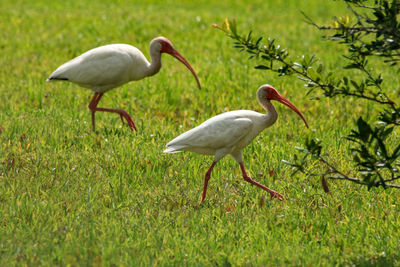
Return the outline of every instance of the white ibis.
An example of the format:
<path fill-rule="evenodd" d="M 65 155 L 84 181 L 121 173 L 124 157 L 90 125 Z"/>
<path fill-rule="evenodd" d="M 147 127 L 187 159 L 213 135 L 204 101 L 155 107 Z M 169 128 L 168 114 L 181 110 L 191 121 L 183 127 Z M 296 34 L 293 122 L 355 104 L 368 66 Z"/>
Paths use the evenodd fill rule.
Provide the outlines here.
<path fill-rule="evenodd" d="M 277 192 L 255 181 L 247 175 L 242 158 L 242 149 L 249 145 L 256 136 L 265 129 L 274 124 L 277 119 L 277 112 L 270 100 L 278 101 L 295 111 L 302 119 L 308 129 L 307 122 L 301 112 L 288 100 L 277 92 L 275 88 L 269 85 L 262 85 L 257 92 L 257 97 L 260 104 L 267 112 L 265 115 L 251 110 L 239 110 L 223 113 L 209 119 L 198 126 L 180 135 L 168 143 L 164 153 L 174 153 L 182 151 L 189 151 L 209 155 L 214 155 L 214 160 L 207 172 L 205 176 L 203 192 L 201 201 L 205 200 L 208 182 L 210 178 L 212 170 L 218 161 L 228 154 L 232 156 L 240 166 L 244 180 L 265 190 L 270 194 L 271 198 L 276 197 L 280 200 L 283 200 L 283 196 Z"/>
<path fill-rule="evenodd" d="M 158 73 L 161 67 L 161 53 L 167 53 L 173 56 L 183 63 L 193 74 L 200 89 L 201 87 L 197 75 L 185 58 L 175 49 L 170 41 L 163 37 L 157 37 L 152 40 L 149 47 L 151 62 L 148 61 L 140 50 L 130 45 L 124 44 L 114 44 L 102 46 L 92 49 L 58 67 L 49 77 L 46 81 L 69 81 L 83 87 L 91 89 L 95 93 L 89 105 L 92 115 L 92 122 L 93 130 L 95 130 L 95 112 L 100 111 L 118 113 L 123 123 L 125 118 L 130 128 L 137 130 L 136 126 L 131 117 L 127 112 L 121 109 L 112 109 L 96 107 L 104 93 L 112 89 L 134 80 L 140 80 L 144 78 Z"/>

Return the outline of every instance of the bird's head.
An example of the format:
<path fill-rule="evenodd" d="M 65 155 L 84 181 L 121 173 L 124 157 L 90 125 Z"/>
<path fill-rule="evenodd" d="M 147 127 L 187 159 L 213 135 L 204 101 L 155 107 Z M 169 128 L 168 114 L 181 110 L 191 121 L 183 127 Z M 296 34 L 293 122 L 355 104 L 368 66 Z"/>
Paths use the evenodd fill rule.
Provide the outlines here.
<path fill-rule="evenodd" d="M 269 101 L 274 100 L 279 102 L 287 106 L 293 110 L 301 117 L 305 124 L 308 129 L 308 124 L 302 113 L 300 112 L 296 106 L 295 106 L 287 99 L 280 94 L 278 92 L 275 88 L 270 85 L 266 84 L 266 85 L 261 86 L 258 91 L 258 97 L 261 101 L 261 99 L 265 99 Z"/>
<path fill-rule="evenodd" d="M 174 48 L 172 44 L 167 38 L 163 37 L 157 37 L 152 40 L 150 46 L 155 48 L 155 49 L 161 53 L 165 53 L 172 54 L 175 49 Z"/>
<path fill-rule="evenodd" d="M 163 37 L 160 36 L 153 39 L 150 44 L 150 49 L 160 53 L 171 53 L 174 49 L 172 44 L 167 38 Z"/>
<path fill-rule="evenodd" d="M 177 59 L 181 62 L 191 71 L 194 76 L 199 87 L 201 90 L 201 86 L 198 78 L 197 75 L 194 70 L 185 58 L 174 48 L 172 44 L 167 38 L 163 37 L 157 37 L 152 40 L 150 44 L 150 50 L 154 49 L 160 53 L 160 54 L 165 53 L 169 54 Z"/>
<path fill-rule="evenodd" d="M 263 94 L 264 94 L 266 99 L 269 100 L 276 100 L 280 99 L 281 96 L 275 88 L 270 85 L 266 84 L 267 85 L 263 85 L 262 88 Z"/>

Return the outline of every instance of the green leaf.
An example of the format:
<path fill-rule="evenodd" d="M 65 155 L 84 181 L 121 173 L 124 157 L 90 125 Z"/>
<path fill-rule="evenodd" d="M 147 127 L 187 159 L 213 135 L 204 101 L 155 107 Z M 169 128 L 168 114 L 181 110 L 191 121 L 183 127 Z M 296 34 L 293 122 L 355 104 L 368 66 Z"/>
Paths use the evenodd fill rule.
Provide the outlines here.
<path fill-rule="evenodd" d="M 388 127 L 390 128 L 385 128 L 381 130 L 380 137 L 381 135 L 382 139 L 386 139 L 386 137 L 387 137 L 393 132 L 394 128 L 395 127 Z"/>
<path fill-rule="evenodd" d="M 290 162 L 286 160 L 282 160 L 282 162 L 288 165 L 295 167 L 299 166 L 298 165 L 294 163 Z"/>
<path fill-rule="evenodd" d="M 236 20 L 234 19 L 230 20 L 229 21 L 229 26 L 230 30 L 234 36 L 237 36 L 237 33 Z"/>
<path fill-rule="evenodd" d="M 399 157 L 400 155 L 400 143 L 395 149 L 392 154 L 391 157 L 393 160 Z"/>
<path fill-rule="evenodd" d="M 368 142 L 368 140 L 371 134 L 372 134 L 372 130 L 369 124 L 362 119 L 362 117 L 359 117 L 357 121 L 358 131 L 359 129 L 358 135 L 359 139 L 361 139 L 364 143 Z"/>
<path fill-rule="evenodd" d="M 252 32 L 251 30 L 248 34 L 247 38 L 246 39 L 246 40 L 248 43 L 251 39 Z"/>
<path fill-rule="evenodd" d="M 269 67 L 264 65 L 258 65 L 253 68 L 257 69 L 269 69 Z"/>
<path fill-rule="evenodd" d="M 313 156 L 319 157 L 322 149 L 322 147 L 319 140 L 317 139 L 315 140 L 311 138 L 306 140 L 306 146 L 309 151 L 313 154 Z"/>
<path fill-rule="evenodd" d="M 318 72 L 316 73 L 322 73 L 324 69 L 324 65 L 323 64 L 319 64 L 319 66 L 318 66 L 316 71 Z"/>
<path fill-rule="evenodd" d="M 346 76 L 342 78 L 345 85 L 347 86 L 348 84 L 348 78 Z"/>
<path fill-rule="evenodd" d="M 382 152 L 383 156 L 386 158 L 388 157 L 387 152 L 387 150 L 385 144 L 384 144 L 382 139 L 378 138 L 376 140 L 377 147 L 378 145 L 379 150 L 376 151 L 376 155 L 377 154 L 378 154 L 377 152 Z"/>
<path fill-rule="evenodd" d="M 352 64 L 349 64 L 343 67 L 345 69 L 352 69 L 357 68 L 358 70 L 359 66 L 359 65 L 354 63 L 350 63 Z"/>
<path fill-rule="evenodd" d="M 361 88 L 360 87 L 360 85 L 358 85 L 356 81 L 352 80 L 350 80 L 351 84 L 357 89 Z"/>

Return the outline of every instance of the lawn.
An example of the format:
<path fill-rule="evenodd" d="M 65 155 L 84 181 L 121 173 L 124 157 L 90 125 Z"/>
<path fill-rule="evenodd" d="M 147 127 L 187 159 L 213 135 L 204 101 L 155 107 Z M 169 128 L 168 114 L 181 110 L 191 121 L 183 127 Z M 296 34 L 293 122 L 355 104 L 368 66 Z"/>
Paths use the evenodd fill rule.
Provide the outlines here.
<path fill-rule="evenodd" d="M 372 107 L 359 100 L 330 99 L 311 100 L 301 81 L 294 78 L 284 78 L 254 69 L 255 62 L 232 47 L 232 41 L 210 25 L 221 22 L 227 17 L 236 19 L 242 32 L 247 33 L 251 28 L 256 35 L 269 36 L 296 55 L 315 54 L 334 71 L 343 67 L 342 48 L 322 40 L 321 33 L 303 21 L 302 10 L 319 22 L 328 23 L 334 15 L 344 15 L 349 13 L 340 1 L 297 0 L 215 1 L 99 1 L 1 0 L 0 13 L 0 266 L 109 265 L 125 266 L 174 265 L 316 266 L 323 265 L 400 265 L 400 195 L 398 190 L 370 189 L 344 182 L 330 182 L 331 195 L 323 192 L 319 179 L 300 174 L 292 175 L 292 170 L 281 161 L 290 158 L 307 136 L 319 137 L 329 150 L 330 159 L 349 172 L 354 169 L 349 160 L 346 141 L 342 138 L 353 126 L 353 120 Z M 168 55 L 163 55 L 163 67 L 157 75 L 137 82 L 132 82 L 105 94 L 98 106 L 124 109 L 130 113 L 138 128 L 137 133 L 122 125 L 118 114 L 96 113 L 96 132 L 92 131 L 88 105 L 94 93 L 70 83 L 46 83 L 46 79 L 59 65 L 92 48 L 109 43 L 127 43 L 136 46 L 148 57 L 148 46 L 151 39 L 161 35 L 167 37 L 196 70 L 203 88 L 199 90 L 191 73 L 180 63 Z M 294 112 L 279 103 L 275 104 L 279 114 L 278 121 L 262 133 L 244 151 L 244 163 L 253 178 L 284 195 L 286 201 L 270 200 L 266 193 L 242 180 L 239 166 L 229 156 L 217 163 L 209 183 L 206 200 L 199 205 L 204 176 L 213 158 L 186 152 L 178 154 L 162 154 L 166 143 L 181 133 L 194 127 L 210 117 L 228 110 L 247 109 L 263 112 L 256 99 L 255 93 L 258 87 L 266 83 L 273 85 L 303 112 L 310 126 L 308 130 Z M 388 87 L 396 88 L 399 81 L 397 68 L 383 72 Z M 395 102 L 400 103 L 400 96 L 393 93 Z"/>

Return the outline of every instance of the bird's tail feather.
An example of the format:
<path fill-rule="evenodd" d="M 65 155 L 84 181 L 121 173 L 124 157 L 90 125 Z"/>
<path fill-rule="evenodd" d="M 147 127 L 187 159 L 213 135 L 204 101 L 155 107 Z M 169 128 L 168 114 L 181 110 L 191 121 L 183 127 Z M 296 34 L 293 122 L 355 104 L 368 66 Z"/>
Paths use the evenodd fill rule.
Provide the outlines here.
<path fill-rule="evenodd" d="M 68 78 L 58 77 L 51 77 L 51 76 L 45 81 L 49 82 L 50 81 L 54 81 L 58 80 L 63 81 L 68 80 Z"/>
<path fill-rule="evenodd" d="M 169 146 L 171 147 L 167 147 L 163 152 L 164 153 L 177 153 L 181 152 L 181 148 L 184 148 L 182 147 L 177 146 L 173 147 L 175 146 Z"/>

